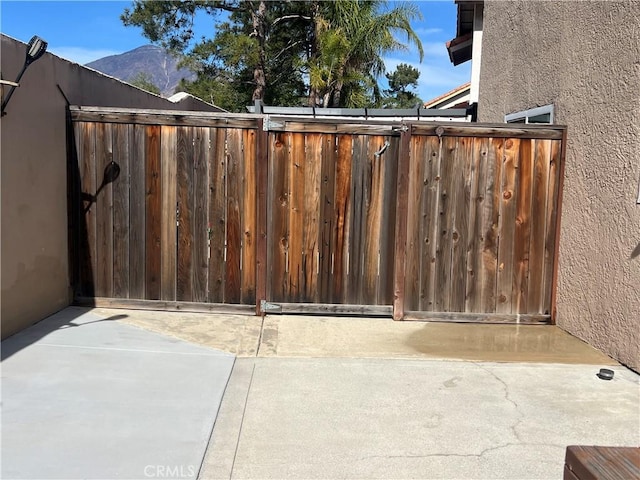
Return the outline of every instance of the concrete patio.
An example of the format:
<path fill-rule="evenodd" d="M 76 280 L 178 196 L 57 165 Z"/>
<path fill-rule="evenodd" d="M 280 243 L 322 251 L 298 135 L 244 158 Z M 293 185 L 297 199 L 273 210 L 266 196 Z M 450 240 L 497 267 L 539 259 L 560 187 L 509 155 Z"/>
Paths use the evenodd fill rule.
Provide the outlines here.
<path fill-rule="evenodd" d="M 281 316 L 259 317 L 76 308 L 72 307 L 3 342 L 2 385 L 2 478 L 294 478 L 516 478 L 561 479 L 566 446 L 571 444 L 637 446 L 640 442 L 639 376 L 554 326 L 531 326 L 430 324 L 374 319 Z M 601 381 L 595 374 L 605 365 L 616 371 L 613 381 Z"/>

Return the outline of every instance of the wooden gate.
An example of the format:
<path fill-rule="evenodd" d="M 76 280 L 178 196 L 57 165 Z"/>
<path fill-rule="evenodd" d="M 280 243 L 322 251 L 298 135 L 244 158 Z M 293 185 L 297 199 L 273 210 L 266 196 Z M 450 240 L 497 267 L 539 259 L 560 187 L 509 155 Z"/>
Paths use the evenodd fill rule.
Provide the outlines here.
<path fill-rule="evenodd" d="M 564 128 L 548 126 L 498 126 L 280 117 L 71 107 L 74 139 L 70 146 L 70 210 L 74 289 L 78 302 L 99 305 L 203 311 L 296 312 L 386 315 L 394 318 L 538 323 L 553 320 L 562 170 Z"/>

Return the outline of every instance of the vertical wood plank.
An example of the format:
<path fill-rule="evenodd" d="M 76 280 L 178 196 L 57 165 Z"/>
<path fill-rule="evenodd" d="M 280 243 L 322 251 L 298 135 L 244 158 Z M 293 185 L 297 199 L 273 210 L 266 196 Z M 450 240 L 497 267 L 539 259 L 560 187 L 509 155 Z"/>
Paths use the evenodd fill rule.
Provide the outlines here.
<path fill-rule="evenodd" d="M 96 128 L 94 123 L 82 122 L 80 126 L 80 136 L 81 146 L 77 147 L 81 155 L 79 163 L 81 187 L 81 210 L 83 217 L 84 231 L 80 231 L 79 243 L 81 250 L 81 258 L 79 267 L 80 289 L 81 294 L 90 297 L 95 297 L 96 273 L 96 206 L 92 199 L 97 189 L 96 178 Z"/>
<path fill-rule="evenodd" d="M 383 190 L 384 184 L 384 156 L 388 147 L 384 147 L 388 139 L 382 136 L 370 136 L 368 141 L 367 162 L 365 166 L 365 181 L 364 204 L 365 208 L 363 225 L 365 229 L 363 233 L 364 240 L 363 251 L 363 273 L 362 304 L 371 305 L 376 305 L 378 301 L 379 266 L 380 262 L 381 225 L 384 194 Z"/>
<path fill-rule="evenodd" d="M 382 202 L 379 275 L 378 290 L 378 305 L 392 305 L 394 297 L 395 233 L 397 194 L 397 177 L 400 139 L 397 135 L 393 137 L 386 137 L 390 144 L 385 153 L 381 158 L 382 174 L 382 179 L 381 183 L 383 192 Z"/>
<path fill-rule="evenodd" d="M 268 132 L 264 130 L 264 118 L 259 118 L 257 122 L 256 155 L 256 189 L 257 193 L 256 214 L 256 277 L 255 281 L 256 289 L 256 315 L 261 315 L 261 311 L 260 304 L 262 300 L 267 300 L 267 271 L 268 265 L 267 261 L 268 209 L 268 175 L 269 171 L 268 158 Z"/>
<path fill-rule="evenodd" d="M 350 225 L 351 183 L 353 136 L 349 135 L 339 135 L 338 140 L 336 170 L 335 193 L 335 243 L 333 269 L 333 288 L 332 303 L 340 303 L 346 300 L 346 291 L 348 282 L 347 277 L 349 256 L 350 234 Z"/>
<path fill-rule="evenodd" d="M 422 233 L 424 248 L 421 258 L 421 270 L 423 270 L 423 279 L 421 287 L 421 308 L 426 311 L 434 311 L 436 307 L 436 295 L 438 284 L 437 272 L 440 243 L 441 206 L 440 201 L 442 180 L 441 175 L 442 159 L 445 146 L 442 138 L 436 137 L 429 137 L 429 143 L 430 159 L 426 197 L 425 214 L 423 220 Z"/>
<path fill-rule="evenodd" d="M 350 191 L 352 192 L 349 220 L 350 242 L 348 246 L 348 281 L 346 285 L 346 303 L 357 304 L 362 303 L 363 276 L 363 232 L 365 186 L 366 182 L 365 175 L 365 165 L 367 161 L 367 147 L 368 137 L 364 135 L 355 135 L 353 141 L 351 183 Z"/>
<path fill-rule="evenodd" d="M 472 138 L 462 137 L 459 141 L 459 147 L 456 154 L 453 172 L 452 204 L 453 210 L 453 217 L 451 239 L 452 244 L 451 263 L 451 290 L 450 311 L 457 312 L 465 312 L 467 265 L 467 244 L 469 237 L 469 223 L 472 175 Z"/>
<path fill-rule="evenodd" d="M 301 133 L 291 133 L 291 151 L 288 159 L 289 183 L 288 189 L 289 193 L 289 238 L 288 261 L 289 290 L 287 298 L 289 302 L 299 302 L 301 298 L 301 293 L 304 287 L 302 284 L 304 279 L 302 251 L 304 206 L 305 198 L 305 171 L 306 167 L 305 150 L 305 135 Z"/>
<path fill-rule="evenodd" d="M 454 166 L 457 153 L 459 137 L 445 137 L 443 143 L 440 171 L 440 194 L 439 198 L 438 223 L 436 256 L 436 284 L 434 298 L 434 310 L 441 312 L 450 312 L 451 288 L 451 272 L 452 236 L 454 207 L 453 203 L 454 173 Z"/>
<path fill-rule="evenodd" d="M 177 128 L 172 126 L 163 126 L 161 130 L 161 186 L 162 194 L 161 243 L 161 300 L 176 301 L 177 256 L 177 228 L 176 224 L 177 188 Z"/>
<path fill-rule="evenodd" d="M 160 161 L 161 155 L 161 126 L 154 125 L 146 127 L 146 165 L 146 189 L 147 193 L 146 208 L 146 299 L 155 300 L 160 299 L 161 277 L 161 226 L 162 216 L 161 165 Z"/>
<path fill-rule="evenodd" d="M 491 217 L 490 213 L 492 204 L 491 191 L 487 192 L 487 185 L 493 185 L 493 178 L 488 178 L 488 174 L 495 171 L 494 165 L 490 163 L 488 156 L 490 145 L 490 138 L 476 138 L 473 143 L 472 162 L 473 177 L 470 196 L 472 204 L 470 213 L 469 238 L 467 252 L 467 271 L 465 312 L 472 313 L 484 313 L 482 309 L 482 282 L 485 275 L 483 257 L 484 234 L 489 228 L 488 221 Z M 495 280 L 490 281 L 495 285 Z"/>
<path fill-rule="evenodd" d="M 325 134 L 322 138 L 321 154 L 322 158 L 321 183 L 320 197 L 321 205 L 319 225 L 320 266 L 319 275 L 319 296 L 318 301 L 322 303 L 330 303 L 332 299 L 332 289 L 334 245 L 335 239 L 333 234 L 335 222 L 334 207 L 336 156 L 337 156 L 336 145 L 337 140 L 335 135 Z"/>
<path fill-rule="evenodd" d="M 270 280 L 268 288 L 268 298 L 273 301 L 285 301 L 285 294 L 289 289 L 288 283 L 287 262 L 289 234 L 288 229 L 289 204 L 288 179 L 288 146 L 290 134 L 274 132 L 269 134 L 271 155 L 269 183 L 270 183 L 268 203 L 271 209 L 270 228 L 268 241 Z"/>
<path fill-rule="evenodd" d="M 208 301 L 214 303 L 222 303 L 224 299 L 224 284 L 226 268 L 225 263 L 226 219 L 226 200 L 225 196 L 226 160 L 226 128 L 211 128 L 209 132 L 210 146 L 208 153 L 208 176 L 209 198 L 208 228 L 209 248 L 208 275 Z"/>
<path fill-rule="evenodd" d="M 96 234 L 97 246 L 96 251 L 97 259 L 96 266 L 97 272 L 96 291 L 96 296 L 103 297 L 111 297 L 113 293 L 113 201 L 112 192 L 113 184 L 106 181 L 105 170 L 113 159 L 112 138 L 112 124 L 98 123 L 96 129 L 96 160 L 98 188 L 96 192 Z"/>
<path fill-rule="evenodd" d="M 319 301 L 319 287 L 318 283 L 319 275 L 320 252 L 319 243 L 320 235 L 319 220 L 323 207 L 320 196 L 323 159 L 322 150 L 324 137 L 320 134 L 306 134 L 305 139 L 305 151 L 306 149 L 304 176 L 305 192 L 304 199 L 303 222 L 302 269 L 304 275 L 302 279 L 303 287 L 301 294 L 301 301 L 314 303 Z"/>
<path fill-rule="evenodd" d="M 514 254 L 513 259 L 514 265 L 512 313 L 527 313 L 527 306 L 529 267 L 529 257 L 530 247 L 532 196 L 533 166 L 535 153 L 533 141 L 529 139 L 522 139 L 520 143 L 517 191 L 517 199 L 515 229 Z"/>
<path fill-rule="evenodd" d="M 549 166 L 549 178 L 546 229 L 544 264 L 544 313 L 548 314 L 552 314 L 555 321 L 555 313 L 552 309 L 552 300 L 557 274 L 557 244 L 559 241 L 559 230 L 561 190 L 563 178 L 563 165 L 561 162 L 562 148 L 562 142 L 558 140 L 551 142 Z M 566 134 L 563 140 L 566 141 Z"/>
<path fill-rule="evenodd" d="M 242 154 L 242 130 L 229 128 L 227 132 L 227 208 L 226 241 L 227 248 L 226 261 L 225 292 L 224 303 L 240 303 L 241 297 L 241 281 L 242 227 L 242 179 L 243 175 Z"/>
<path fill-rule="evenodd" d="M 405 278 L 407 235 L 408 189 L 408 180 L 410 161 L 410 144 L 412 133 L 412 126 L 410 123 L 406 129 L 402 130 L 398 155 L 397 194 L 395 231 L 395 243 L 394 250 L 395 254 L 394 275 L 394 282 L 393 317 L 395 321 L 400 320 L 404 317 L 405 305 Z"/>
<path fill-rule="evenodd" d="M 192 298 L 194 302 L 205 302 L 208 297 L 208 287 L 207 283 L 208 273 L 208 198 L 209 194 L 208 179 L 209 127 L 195 127 L 193 131 L 194 137 L 194 150 L 193 179 L 190 187 L 193 191 L 191 196 L 193 202 L 190 207 L 192 211 L 192 220 L 193 224 L 192 231 Z"/>
<path fill-rule="evenodd" d="M 519 162 L 519 153 L 520 139 L 505 139 L 503 164 L 502 191 L 502 198 L 500 208 L 498 251 L 497 294 L 496 313 L 511 313 L 513 302 L 513 287 L 515 227 L 517 200 L 517 189 Z"/>
<path fill-rule="evenodd" d="M 177 253 L 176 297 L 178 301 L 192 301 L 193 296 L 192 253 L 193 234 L 192 229 L 193 224 L 191 207 L 193 203 L 191 184 L 193 184 L 193 127 L 177 127 L 177 228 L 178 232 Z"/>
<path fill-rule="evenodd" d="M 408 184 L 408 206 L 406 263 L 405 276 L 405 308 L 410 311 L 419 310 L 420 306 L 421 275 L 422 271 L 420 262 L 421 244 L 422 207 L 423 199 L 423 184 L 425 173 L 425 166 L 429 160 L 426 155 L 426 147 L 427 137 L 420 135 L 414 135 L 411 139 L 411 151 Z"/>
<path fill-rule="evenodd" d="M 129 298 L 129 216 L 130 208 L 129 201 L 130 179 L 130 155 L 132 126 L 127 124 L 113 124 L 113 161 L 120 166 L 120 174 L 113 184 L 113 296 L 117 298 Z"/>
<path fill-rule="evenodd" d="M 527 307 L 529 313 L 544 313 L 544 307 L 544 259 L 547 197 L 549 178 L 549 165 L 548 158 L 551 140 L 535 140 L 535 155 L 532 190 L 531 233 L 529 260 L 529 269 Z"/>
<path fill-rule="evenodd" d="M 256 249 L 257 237 L 256 206 L 258 187 L 256 180 L 256 131 L 247 129 L 242 131 L 244 148 L 243 163 L 243 210 L 242 214 L 243 226 L 243 241 L 241 279 L 241 304 L 254 304 L 256 300 Z"/>
<path fill-rule="evenodd" d="M 146 165 L 145 157 L 146 147 L 146 131 L 144 125 L 133 125 L 133 143 L 130 167 L 130 209 L 129 276 L 130 287 L 129 298 L 136 299 L 146 299 L 146 269 L 145 265 L 146 253 Z"/>

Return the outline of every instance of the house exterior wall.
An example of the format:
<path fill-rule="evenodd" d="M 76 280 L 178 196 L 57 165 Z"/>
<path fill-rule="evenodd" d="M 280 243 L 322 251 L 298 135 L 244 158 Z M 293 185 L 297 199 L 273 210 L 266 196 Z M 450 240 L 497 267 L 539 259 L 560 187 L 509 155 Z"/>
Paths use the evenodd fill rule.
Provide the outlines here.
<path fill-rule="evenodd" d="M 174 110 L 183 107 L 114 79 L 47 53 L 29 67 L 12 97 L 0 122 L 1 192 L 1 336 L 5 338 L 68 305 L 71 300 L 68 259 L 66 117 L 65 100 L 57 86 L 63 91 L 71 104 L 80 105 L 165 109 Z M 4 80 L 14 80 L 24 62 L 26 45 L 9 37 L 1 35 L 1 73 Z M 211 109 L 204 103 L 202 108 Z"/>
<path fill-rule="evenodd" d="M 483 122 L 503 122 L 506 114 L 549 104 L 555 105 L 555 123 L 568 125 L 568 138 L 562 214 L 557 305 L 558 325 L 635 370 L 640 371 L 640 216 L 640 205 L 636 204 L 640 174 L 640 110 L 638 103 L 640 88 L 640 1 L 574 1 L 548 2 L 524 0 L 504 2 L 486 1 L 484 13 L 484 36 L 480 83 L 479 120 Z"/>

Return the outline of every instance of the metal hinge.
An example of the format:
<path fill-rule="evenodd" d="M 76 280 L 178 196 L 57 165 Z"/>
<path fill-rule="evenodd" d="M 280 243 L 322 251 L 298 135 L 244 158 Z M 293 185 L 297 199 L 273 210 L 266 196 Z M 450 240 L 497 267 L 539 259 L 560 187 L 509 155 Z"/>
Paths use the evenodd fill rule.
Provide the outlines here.
<path fill-rule="evenodd" d="M 264 119 L 263 125 L 263 129 L 264 131 L 268 131 L 274 129 L 279 129 L 284 127 L 285 126 L 284 122 L 277 122 L 272 120 L 268 117 Z"/>
<path fill-rule="evenodd" d="M 282 309 L 280 305 L 267 302 L 266 300 L 261 300 L 260 305 L 260 309 L 261 313 L 281 313 Z"/>
<path fill-rule="evenodd" d="M 394 127 L 393 126 L 392 131 L 399 132 L 405 132 L 409 130 L 409 128 L 407 125 L 403 125 L 400 127 Z"/>

